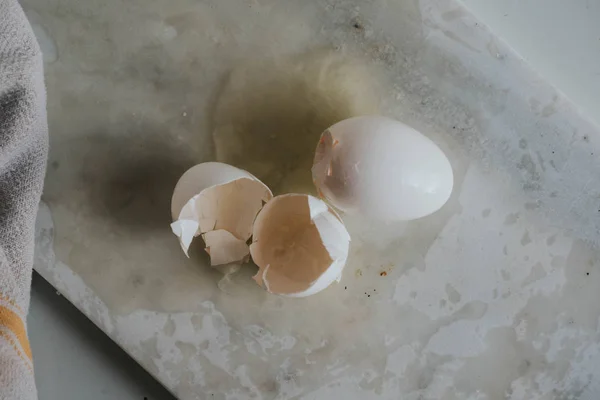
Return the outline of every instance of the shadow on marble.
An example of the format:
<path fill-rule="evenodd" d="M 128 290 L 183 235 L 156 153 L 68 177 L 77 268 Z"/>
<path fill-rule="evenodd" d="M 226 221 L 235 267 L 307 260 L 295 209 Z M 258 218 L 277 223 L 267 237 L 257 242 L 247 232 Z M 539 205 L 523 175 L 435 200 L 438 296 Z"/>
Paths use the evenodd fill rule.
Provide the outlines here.
<path fill-rule="evenodd" d="M 170 143 L 164 135 L 150 133 L 152 127 L 142 127 L 143 132 L 124 135 L 113 135 L 101 133 L 86 139 L 95 143 L 94 151 L 90 153 L 81 172 L 83 180 L 97 183 L 86 187 L 92 210 L 105 220 L 110 221 L 121 229 L 134 232 L 162 230 L 171 223 L 171 217 L 169 212 L 172 192 L 178 179 L 194 162 L 193 157 L 172 152 Z"/>

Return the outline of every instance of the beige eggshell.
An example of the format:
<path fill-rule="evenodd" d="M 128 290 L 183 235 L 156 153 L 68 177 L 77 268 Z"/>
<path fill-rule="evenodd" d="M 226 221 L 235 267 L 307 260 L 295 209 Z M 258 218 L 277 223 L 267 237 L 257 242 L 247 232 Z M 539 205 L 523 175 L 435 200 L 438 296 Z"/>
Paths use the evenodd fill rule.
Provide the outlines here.
<path fill-rule="evenodd" d="M 339 281 L 348 256 L 350 237 L 341 219 L 325 202 L 310 195 L 298 194 L 288 194 L 275 197 L 264 206 L 257 216 L 253 231 L 253 239 L 250 249 L 253 260 L 260 269 L 254 278 L 257 283 L 271 293 L 291 297 L 305 297 L 319 292 L 335 281 Z"/>
<path fill-rule="evenodd" d="M 171 225 L 173 233 L 177 236 L 186 255 L 193 238 L 202 234 L 213 266 L 246 259 L 249 251 L 243 249 L 252 234 L 253 223 L 263 204 L 273 198 L 270 189 L 254 176 L 248 172 L 226 164 L 215 162 L 207 162 L 193 167 L 184 173 L 175 187 L 171 203 L 172 216 L 174 221 Z"/>

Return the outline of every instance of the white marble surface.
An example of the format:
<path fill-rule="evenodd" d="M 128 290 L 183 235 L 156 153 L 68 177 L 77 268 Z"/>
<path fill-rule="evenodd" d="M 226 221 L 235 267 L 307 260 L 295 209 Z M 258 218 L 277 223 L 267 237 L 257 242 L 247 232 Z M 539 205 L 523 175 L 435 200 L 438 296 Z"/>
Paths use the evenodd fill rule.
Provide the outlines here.
<path fill-rule="evenodd" d="M 574 107 L 455 1 L 298 2 L 143 2 L 51 0 L 43 3 L 25 1 L 26 10 L 45 37 L 48 56 L 47 74 L 52 151 L 45 195 L 38 221 L 36 269 L 162 383 L 182 399 L 328 399 L 596 399 L 600 391 L 599 288 L 600 170 L 598 128 L 581 116 Z M 411 124 L 436 141 L 449 155 L 456 175 L 456 189 L 449 203 L 436 215 L 408 224 L 384 224 L 344 217 L 353 238 L 350 260 L 341 283 L 314 297 L 298 300 L 269 296 L 248 279 L 254 269 L 250 265 L 222 290 L 217 287 L 220 274 L 207 268 L 199 250 L 191 260 L 185 259 L 168 229 L 170 191 L 180 173 L 193 163 L 213 158 L 211 113 L 229 71 L 253 57 L 272 59 L 324 47 L 356 54 L 380 74 L 382 112 Z"/>

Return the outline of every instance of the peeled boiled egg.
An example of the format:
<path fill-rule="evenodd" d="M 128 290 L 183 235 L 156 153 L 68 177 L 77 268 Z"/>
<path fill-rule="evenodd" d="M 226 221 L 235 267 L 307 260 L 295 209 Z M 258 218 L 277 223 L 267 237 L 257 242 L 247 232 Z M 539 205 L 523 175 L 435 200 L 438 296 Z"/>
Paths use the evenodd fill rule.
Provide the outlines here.
<path fill-rule="evenodd" d="M 177 236 L 186 255 L 194 237 L 201 235 L 206 245 L 205 249 L 210 256 L 212 265 L 219 265 L 247 260 L 249 256 L 249 249 L 247 242 L 251 236 L 255 218 L 265 202 L 273 198 L 270 189 L 250 173 L 227 164 L 215 162 L 208 162 L 194 166 L 184 173 L 177 183 L 172 196 L 171 207 L 173 222 L 171 226 L 173 233 Z"/>
<path fill-rule="evenodd" d="M 312 169 L 313 179 L 319 193 L 335 207 L 347 213 L 360 213 L 366 216 L 382 220 L 412 220 L 426 216 L 440 209 L 450 197 L 453 186 L 453 173 L 449 160 L 436 144 L 414 129 L 398 121 L 386 117 L 376 116 L 363 116 L 346 119 L 333 125 L 323 133 L 318 144 Z"/>
<path fill-rule="evenodd" d="M 302 194 L 287 194 L 274 197 L 260 210 L 254 225 L 252 242 L 250 249 L 253 261 L 260 268 L 254 278 L 257 283 L 270 293 L 291 297 L 304 297 L 318 293 L 335 281 L 339 281 L 348 256 L 350 237 L 339 216 L 323 201 L 313 196 Z"/>

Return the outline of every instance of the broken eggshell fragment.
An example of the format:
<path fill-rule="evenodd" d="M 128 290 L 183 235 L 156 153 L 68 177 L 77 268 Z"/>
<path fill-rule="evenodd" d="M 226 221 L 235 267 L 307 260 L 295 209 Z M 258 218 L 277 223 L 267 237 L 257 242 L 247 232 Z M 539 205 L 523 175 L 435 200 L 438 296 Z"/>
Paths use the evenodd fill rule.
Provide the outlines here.
<path fill-rule="evenodd" d="M 182 249 L 187 256 L 189 247 L 194 237 L 202 235 L 211 259 L 211 265 L 219 265 L 247 260 L 249 253 L 247 242 L 252 234 L 253 224 L 257 214 L 264 204 L 273 197 L 269 188 L 250 173 L 227 164 L 215 162 L 208 162 L 194 166 L 184 173 L 175 187 L 171 203 L 172 217 L 174 221 L 171 225 L 172 231 L 179 238 Z"/>
<path fill-rule="evenodd" d="M 250 249 L 253 261 L 260 268 L 254 279 L 259 285 L 271 293 L 291 297 L 304 297 L 318 293 L 335 281 L 339 281 L 348 256 L 350 237 L 341 219 L 325 202 L 310 195 L 298 194 L 287 194 L 274 197 L 260 210 L 254 224 L 252 243 Z"/>

